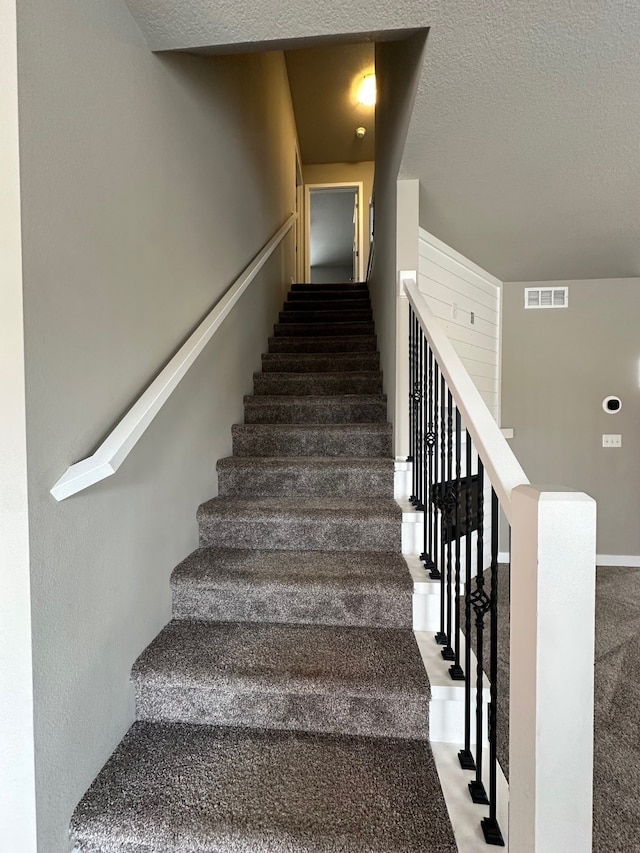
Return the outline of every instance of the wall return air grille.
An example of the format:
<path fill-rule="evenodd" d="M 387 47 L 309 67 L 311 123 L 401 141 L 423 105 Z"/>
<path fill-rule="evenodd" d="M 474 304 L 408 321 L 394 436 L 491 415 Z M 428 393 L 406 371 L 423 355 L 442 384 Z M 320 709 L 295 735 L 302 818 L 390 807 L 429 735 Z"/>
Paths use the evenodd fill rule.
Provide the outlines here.
<path fill-rule="evenodd" d="M 524 289 L 524 309 L 565 308 L 568 306 L 568 287 L 555 287 L 551 288 L 533 287 L 529 287 Z"/>

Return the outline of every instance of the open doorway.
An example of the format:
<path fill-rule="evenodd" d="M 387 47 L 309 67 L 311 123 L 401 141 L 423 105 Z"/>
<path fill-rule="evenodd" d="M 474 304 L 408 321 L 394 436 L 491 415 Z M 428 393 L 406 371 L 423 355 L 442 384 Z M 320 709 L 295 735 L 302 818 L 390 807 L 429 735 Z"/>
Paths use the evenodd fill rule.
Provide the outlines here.
<path fill-rule="evenodd" d="M 364 277 L 363 258 L 363 208 L 362 204 L 363 186 L 362 182 L 345 183 L 306 184 L 306 191 L 306 280 L 313 283 L 342 283 L 350 281 L 362 281 Z"/>

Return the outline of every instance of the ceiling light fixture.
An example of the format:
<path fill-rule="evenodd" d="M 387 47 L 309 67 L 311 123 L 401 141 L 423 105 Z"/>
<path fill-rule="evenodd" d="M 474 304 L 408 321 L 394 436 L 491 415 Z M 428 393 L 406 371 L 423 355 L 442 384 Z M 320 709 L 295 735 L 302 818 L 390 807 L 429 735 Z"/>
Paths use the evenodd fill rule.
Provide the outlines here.
<path fill-rule="evenodd" d="M 366 134 L 366 128 L 362 126 L 360 126 L 356 128 L 355 134 L 358 139 L 363 139 Z"/>
<path fill-rule="evenodd" d="M 376 102 L 376 79 L 375 74 L 370 74 L 363 77 L 358 87 L 357 94 L 357 99 L 360 104 L 364 106 L 374 106 Z"/>

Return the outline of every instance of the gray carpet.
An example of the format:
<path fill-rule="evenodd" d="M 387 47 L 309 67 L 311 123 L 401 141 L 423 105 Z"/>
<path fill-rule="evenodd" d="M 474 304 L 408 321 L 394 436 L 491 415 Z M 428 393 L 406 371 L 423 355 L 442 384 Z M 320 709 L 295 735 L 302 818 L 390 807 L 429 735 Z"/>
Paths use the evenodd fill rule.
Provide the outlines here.
<path fill-rule="evenodd" d="M 613 567 L 598 567 L 596 581 L 595 704 L 594 768 L 594 822 L 593 853 L 640 853 L 640 569 Z M 509 625 L 508 566 L 501 565 L 499 571 L 499 600 L 498 673 L 500 698 L 498 716 L 498 756 L 500 764 L 508 777 L 509 719 Z"/>
<path fill-rule="evenodd" d="M 426 741 L 377 739 L 185 725 L 135 723 L 73 815 L 71 832 L 87 853 L 258 853 L 451 853 L 455 851 L 431 752 Z"/>
<path fill-rule="evenodd" d="M 429 686 L 411 628 L 412 583 L 401 553 L 401 513 L 393 497 L 392 442 L 366 285 L 293 286 L 254 384 L 254 394 L 245 398 L 246 423 L 233 426 L 233 457 L 218 461 L 219 494 L 197 510 L 201 546 L 173 571 L 173 619 L 140 656 L 132 668 L 138 719 L 82 800 L 72 818 L 71 835 L 80 850 L 111 853 L 453 853 L 456 848 L 428 742 Z"/>
<path fill-rule="evenodd" d="M 411 628 L 411 606 L 413 586 L 402 557 L 398 553 L 293 551 L 275 551 L 209 548 L 201 548 L 191 554 L 172 573 L 173 617 L 245 622 L 256 621 L 289 624 L 305 623 L 330 625 Z"/>

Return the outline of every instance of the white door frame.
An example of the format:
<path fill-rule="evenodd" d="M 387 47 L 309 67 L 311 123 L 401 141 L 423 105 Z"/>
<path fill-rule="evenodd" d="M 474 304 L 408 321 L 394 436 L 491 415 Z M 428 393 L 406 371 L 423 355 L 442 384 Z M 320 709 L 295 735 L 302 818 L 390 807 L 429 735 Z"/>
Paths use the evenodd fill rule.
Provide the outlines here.
<path fill-rule="evenodd" d="M 296 141 L 295 152 L 295 200 L 296 212 L 298 215 L 295 226 L 295 282 L 304 282 L 305 270 L 305 204 L 304 183 L 302 162 L 298 146 Z"/>
<path fill-rule="evenodd" d="M 358 200 L 358 269 L 358 281 L 364 281 L 364 224 L 363 199 L 364 192 L 363 182 L 351 181 L 349 182 L 333 182 L 305 184 L 305 281 L 310 283 L 310 230 L 311 226 L 310 219 L 310 195 L 313 190 L 333 190 L 340 191 L 355 190 Z"/>

